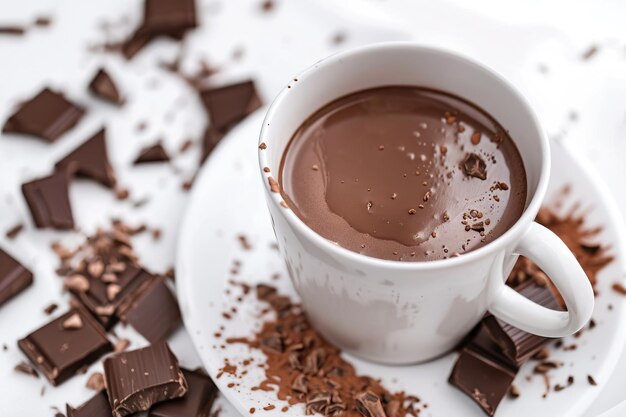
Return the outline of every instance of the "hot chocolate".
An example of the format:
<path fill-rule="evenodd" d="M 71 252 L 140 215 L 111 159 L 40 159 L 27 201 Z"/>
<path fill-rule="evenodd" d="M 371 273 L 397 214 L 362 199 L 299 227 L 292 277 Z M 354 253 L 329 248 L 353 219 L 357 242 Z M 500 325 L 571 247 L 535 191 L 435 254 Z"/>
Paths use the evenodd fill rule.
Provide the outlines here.
<path fill-rule="evenodd" d="M 283 198 L 300 219 L 323 237 L 353 251 L 377 258 L 404 261 L 429 261 L 457 256 L 485 245 L 507 231 L 523 213 L 526 201 L 526 175 L 521 157 L 511 137 L 489 114 L 470 102 L 444 92 L 415 87 L 394 86 L 365 90 L 337 99 L 310 116 L 295 133 L 281 161 L 279 181 Z"/>

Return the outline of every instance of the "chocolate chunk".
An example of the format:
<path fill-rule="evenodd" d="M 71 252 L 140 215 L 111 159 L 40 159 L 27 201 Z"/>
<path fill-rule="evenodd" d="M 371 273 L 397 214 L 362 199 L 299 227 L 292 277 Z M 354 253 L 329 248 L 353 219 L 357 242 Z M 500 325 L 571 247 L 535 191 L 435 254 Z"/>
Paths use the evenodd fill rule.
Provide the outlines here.
<path fill-rule="evenodd" d="M 121 306 L 119 314 L 123 322 L 131 324 L 135 329 L 151 343 L 155 343 L 164 339 L 180 326 L 181 322 L 181 315 L 178 304 L 172 293 L 165 282 L 166 277 L 159 277 L 149 281 L 139 289 Z"/>
<path fill-rule="evenodd" d="M 3 128 L 2 133 L 13 133 L 31 135 L 35 136 L 49 142 L 54 142 L 63 134 L 77 124 L 85 112 L 83 108 L 69 101 L 61 94 L 46 88 L 33 98 L 22 104 L 18 110 L 8 119 Z"/>
<path fill-rule="evenodd" d="M 53 385 L 59 385 L 74 375 L 80 369 L 89 365 L 94 362 L 104 354 L 112 351 L 112 345 L 108 340 L 103 329 L 88 313 L 78 309 L 74 309 L 48 323 L 19 341 L 18 345 L 35 366 L 40 370 Z M 76 315 L 83 324 L 79 327 L 65 328 L 64 323 Z"/>
<path fill-rule="evenodd" d="M 170 159 L 162 144 L 158 143 L 156 144 L 142 149 L 137 157 L 134 161 L 135 165 L 144 163 L 165 162 L 169 161 Z"/>
<path fill-rule="evenodd" d="M 0 248 L 0 306 L 32 284 L 33 280 L 33 274 L 16 260 Z"/>
<path fill-rule="evenodd" d="M 489 316 L 482 321 L 485 328 L 494 341 L 501 349 L 504 355 L 511 361 L 517 364 L 521 364 L 537 352 L 552 339 L 531 334 L 517 328 L 498 319 L 493 316 Z M 562 310 L 560 305 L 550 287 L 546 285 L 539 285 L 534 281 L 528 281 L 515 288 L 519 293 L 534 302 L 551 309 Z"/>
<path fill-rule="evenodd" d="M 201 162 L 204 162 L 214 149 L 217 145 L 223 138 L 225 135 L 224 133 L 220 132 L 211 124 L 205 131 L 202 142 Z"/>
<path fill-rule="evenodd" d="M 120 93 L 115 83 L 109 74 L 104 69 L 100 69 L 92 80 L 89 85 L 89 89 L 93 94 L 102 99 L 110 102 L 119 106 L 124 104 L 125 100 Z"/>
<path fill-rule="evenodd" d="M 137 33 L 140 35 L 154 36 L 159 35 L 167 35 L 176 39 L 181 39 L 184 35 L 184 31 L 197 27 L 197 22 L 195 0 L 180 0 L 173 2 L 170 0 L 146 0 L 144 8 L 144 17 L 143 22 Z"/>
<path fill-rule="evenodd" d="M 475 401 L 488 416 L 493 416 L 500 402 L 507 394 L 514 380 L 517 370 L 509 367 L 467 347 L 461 350 L 460 355 L 456 362 L 451 374 L 449 382 L 466 394 Z"/>
<path fill-rule="evenodd" d="M 252 80 L 226 86 L 201 91 L 201 98 L 210 118 L 211 123 L 216 131 L 224 134 L 237 123 L 261 106 L 261 101 Z"/>
<path fill-rule="evenodd" d="M 104 370 L 108 396 L 114 417 L 122 417 L 140 411 L 148 410 L 152 405 L 156 403 L 181 397 L 186 394 L 188 387 L 184 376 L 178 365 L 177 360 L 171 352 L 165 342 L 159 342 L 148 347 L 132 351 L 116 354 L 105 359 L 104 364 Z"/>
<path fill-rule="evenodd" d="M 474 153 L 467 153 L 462 165 L 463 170 L 466 175 L 484 180 L 487 178 L 486 171 L 486 165 L 483 159 L 478 155 Z"/>
<path fill-rule="evenodd" d="M 76 409 L 71 407 L 68 403 L 66 406 L 66 411 L 67 417 L 112 417 L 112 411 L 108 401 L 107 395 L 105 391 L 101 391 L 94 396 L 89 400 Z"/>
<path fill-rule="evenodd" d="M 189 417 L 208 417 L 211 415 L 210 411 L 218 392 L 217 388 L 209 377 L 198 370 L 192 371 L 181 369 L 188 385 L 188 393 L 182 398 L 159 403 L 151 408 L 148 417 L 178 417 L 182 416 Z"/>
<path fill-rule="evenodd" d="M 65 170 L 72 175 L 84 178 L 90 178 L 110 188 L 114 187 L 116 183 L 115 174 L 107 156 L 106 135 L 105 129 L 103 128 L 71 152 L 56 164 L 56 168 Z"/>
<path fill-rule="evenodd" d="M 72 229 L 74 226 L 74 222 L 71 208 L 69 200 L 69 183 L 67 174 L 64 172 L 57 172 L 52 175 L 29 182 L 22 185 L 22 191 L 28 205 L 35 224 L 38 228 L 53 228 L 63 230 Z"/>
<path fill-rule="evenodd" d="M 87 289 L 75 288 L 69 288 L 73 295 L 93 314 L 97 317 L 106 328 L 110 328 L 115 323 L 118 316 L 120 307 L 125 300 L 143 285 L 146 285 L 148 280 L 153 280 L 154 276 L 142 269 L 128 263 L 123 271 L 116 275 L 116 283 L 108 283 L 103 279 L 91 277 L 87 278 L 89 285 Z M 108 289 L 109 285 L 116 285 L 120 287 L 114 297 L 110 298 L 111 293 Z"/>

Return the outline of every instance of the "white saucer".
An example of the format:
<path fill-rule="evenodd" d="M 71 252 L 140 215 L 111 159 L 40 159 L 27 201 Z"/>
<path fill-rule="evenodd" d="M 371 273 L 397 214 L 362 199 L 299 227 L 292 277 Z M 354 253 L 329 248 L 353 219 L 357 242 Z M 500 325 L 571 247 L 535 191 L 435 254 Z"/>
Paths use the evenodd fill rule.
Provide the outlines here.
<path fill-rule="evenodd" d="M 226 374 L 216 378 L 227 359 L 233 365 L 253 356 L 257 364 L 262 355 L 241 344 L 225 344 L 224 337 L 248 337 L 261 324 L 258 315 L 261 308 L 254 296 L 246 297 L 242 303 L 235 301 L 242 291 L 227 282 L 232 276 L 229 272 L 235 259 L 243 262 L 236 280 L 251 284 L 268 281 L 297 300 L 278 252 L 271 247 L 274 237 L 264 199 L 258 171 L 256 145 L 263 114 L 261 110 L 241 123 L 217 148 L 198 175 L 180 233 L 176 267 L 178 295 L 186 326 L 204 365 L 228 400 L 245 416 L 252 407 L 263 416 L 304 416 L 303 406 L 293 406 L 286 412 L 281 412 L 282 403 L 276 399 L 274 392 L 252 391 L 263 379 L 263 369 L 249 366 L 246 377 L 240 378 Z M 559 144 L 553 142 L 553 171 L 549 195 L 553 195 L 566 184 L 572 185 L 571 203 L 579 201 L 589 202 L 588 225 L 603 225 L 602 239 L 612 245 L 616 260 L 600 273 L 594 319 L 598 325 L 575 340 L 578 349 L 570 351 L 556 350 L 551 357 L 566 365 L 554 372 L 552 382 L 564 384 L 570 374 L 575 377 L 575 385 L 560 392 L 552 392 L 543 399 L 544 383 L 542 377 L 534 376 L 528 381 L 526 376 L 532 375 L 532 365 L 524 366 L 515 382 L 521 393 L 517 400 L 505 399 L 498 410 L 497 417 L 530 415 L 581 417 L 604 386 L 623 348 L 626 335 L 624 299 L 610 289 L 612 283 L 624 275 L 624 240 L 620 216 L 602 185 Z M 373 364 L 349 357 L 360 373 L 380 378 L 391 391 L 403 390 L 418 396 L 429 405 L 426 415 L 477 417 L 483 413 L 471 400 L 446 383 L 456 354 L 449 354 L 439 359 L 422 365 L 395 367 Z M 244 250 L 238 238 L 243 233 L 252 246 L 252 250 Z M 232 319 L 225 319 L 222 314 L 233 306 L 238 308 Z M 599 386 L 588 385 L 587 375 L 593 375 Z M 261 410 L 270 403 L 277 407 L 271 411 Z M 282 278 L 272 281 L 274 273 L 280 273 Z"/>

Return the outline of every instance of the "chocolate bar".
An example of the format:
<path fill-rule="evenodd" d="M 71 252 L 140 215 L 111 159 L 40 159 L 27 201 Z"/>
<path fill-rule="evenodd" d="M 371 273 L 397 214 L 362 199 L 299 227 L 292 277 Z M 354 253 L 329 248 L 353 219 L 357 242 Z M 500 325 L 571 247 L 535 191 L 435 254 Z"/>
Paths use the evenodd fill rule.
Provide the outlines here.
<path fill-rule="evenodd" d="M 181 397 L 187 393 L 188 387 L 185 377 L 179 367 L 177 360 L 171 352 L 165 342 L 159 342 L 148 347 L 132 351 L 124 352 L 106 358 L 104 362 L 104 370 L 108 396 L 114 417 L 123 417 L 141 411 L 147 410 L 156 403 Z"/>

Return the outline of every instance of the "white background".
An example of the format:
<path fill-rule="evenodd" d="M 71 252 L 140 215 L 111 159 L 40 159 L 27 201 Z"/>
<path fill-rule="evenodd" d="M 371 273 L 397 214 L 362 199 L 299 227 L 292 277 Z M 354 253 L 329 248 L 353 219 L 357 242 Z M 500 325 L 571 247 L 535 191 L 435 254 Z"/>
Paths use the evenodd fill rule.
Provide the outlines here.
<path fill-rule="evenodd" d="M 23 37 L 0 36 L 0 124 L 11 114 L 17 101 L 28 98 L 46 84 L 61 89 L 89 109 L 81 124 L 53 145 L 26 138 L 0 136 L 0 230 L 6 230 L 17 222 L 27 223 L 27 231 L 11 243 L 0 235 L 0 244 L 36 272 L 36 285 L 0 309 L 0 344 L 7 343 L 9 352 L 0 352 L 0 415 L 40 416 L 53 415 L 50 405 L 63 406 L 66 400 L 76 406 L 92 394 L 84 387 L 85 377 L 76 377 L 56 390 L 43 381 L 14 373 L 12 367 L 22 359 L 14 341 L 48 320 L 41 311 L 50 301 L 63 299 L 58 278 L 53 273 L 56 260 L 47 247 L 52 239 L 73 240 L 70 234 L 33 230 L 18 187 L 22 182 L 49 172 L 53 163 L 103 125 L 108 127 L 109 152 L 121 183 L 129 187 L 133 200 L 149 197 L 149 203 L 140 210 L 132 209 L 130 202 L 117 204 L 109 191 L 90 182 L 75 183 L 70 191 L 77 224 L 87 231 L 106 223 L 107 218 L 121 214 L 130 221 L 145 222 L 163 229 L 163 239 L 154 243 L 147 235 L 136 242 L 142 260 L 151 270 L 162 271 L 173 264 L 177 226 L 187 198 L 179 185 L 195 173 L 199 147 L 175 159 L 171 165 L 135 168 L 130 163 L 140 148 L 160 138 L 172 154 L 187 137 L 198 141 L 207 122 L 196 94 L 185 83 L 158 67 L 158 62 L 175 58 L 180 45 L 166 40 L 155 41 L 130 63 L 115 55 L 89 52 L 89 46 L 103 41 L 102 21 L 114 22 L 113 36 L 124 37 L 140 19 L 140 0 L 73 1 L 19 1 L 0 4 L 0 24 L 29 22 L 39 14 L 53 17 L 51 28 L 34 28 Z M 517 85 L 529 98 L 550 136 L 559 140 L 579 155 L 584 156 L 613 191 L 619 206 L 626 207 L 624 155 L 626 155 L 626 2 L 616 1 L 575 2 L 557 1 L 548 2 L 368 0 L 279 1 L 271 14 L 262 14 L 259 0 L 204 0 L 199 2 L 203 26 L 189 35 L 183 67 L 192 72 L 202 58 L 223 70 L 211 81 L 216 84 L 253 76 L 266 102 L 298 71 L 328 54 L 350 46 L 374 41 L 408 38 L 461 51 L 494 67 Z M 104 64 L 128 96 L 128 103 L 122 111 L 87 95 L 86 86 L 98 67 Z M 626 363 L 624 359 L 613 382 L 588 415 L 592 416 L 625 398 Z M 197 360 L 182 330 L 172 341 L 172 347 L 186 366 L 197 366 Z M 583 62 L 581 55 L 593 44 L 600 48 L 594 58 Z M 337 47 L 330 41 L 338 31 L 346 35 L 346 44 Z M 139 133 L 135 125 L 146 120 L 148 129 Z M 142 339 L 127 328 L 137 347 Z M 232 58 L 236 50 L 244 51 L 240 60 Z M 6 401 L 19 394 L 21 403 Z M 216 196 L 216 204 L 227 204 Z M 48 387 L 40 398 L 41 386 Z"/>

